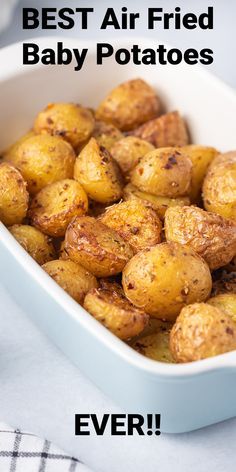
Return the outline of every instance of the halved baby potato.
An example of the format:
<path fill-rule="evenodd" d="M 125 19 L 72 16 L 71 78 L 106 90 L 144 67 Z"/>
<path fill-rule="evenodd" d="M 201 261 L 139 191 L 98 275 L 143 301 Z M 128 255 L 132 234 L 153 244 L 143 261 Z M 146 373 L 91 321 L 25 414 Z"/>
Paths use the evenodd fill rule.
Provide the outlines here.
<path fill-rule="evenodd" d="M 14 167 L 6 162 L 0 163 L 0 221 L 6 225 L 10 226 L 14 224 L 21 223 L 26 216 L 28 208 L 29 199 L 29 195 L 27 189 L 27 185 L 20 172 Z"/>
<path fill-rule="evenodd" d="M 136 308 L 120 293 L 102 288 L 90 290 L 87 294 L 84 301 L 84 308 L 95 318 L 113 333 L 121 339 L 126 340 L 138 335 L 142 332 L 148 322 L 149 317 L 146 313 Z"/>
<path fill-rule="evenodd" d="M 184 207 L 172 207 L 167 210 L 165 216 L 165 233 L 167 241 L 174 241 L 190 247 L 205 259 L 211 270 L 214 270 L 226 265 L 231 261 L 236 252 L 236 223 L 220 216 L 214 213 L 208 212 L 196 206 L 186 206 Z"/>
<path fill-rule="evenodd" d="M 186 247 L 178 243 L 166 242 L 143 250 L 138 253 L 128 262 L 123 271 L 122 282 L 125 295 L 130 301 L 134 305 L 148 313 L 153 317 L 170 321 L 174 321 L 181 310 L 186 305 L 196 302 L 205 301 L 209 296 L 211 292 L 212 284 L 211 274 L 208 266 L 204 260 L 196 253 L 190 247 Z"/>
<path fill-rule="evenodd" d="M 143 123 L 160 115 L 161 111 L 161 107 L 160 100 L 151 86 L 141 79 L 135 79 L 123 83 L 114 88 L 100 104 L 96 112 L 96 119 L 111 123 L 121 130 L 126 131 L 134 129 Z"/>
<path fill-rule="evenodd" d="M 96 276 L 99 277 L 107 277 L 117 274 L 122 271 L 127 262 L 133 255 L 133 251 L 130 245 L 121 238 L 117 232 L 92 217 L 87 216 L 85 217 L 76 217 L 68 226 L 65 237 L 65 249 L 70 259 L 80 264 Z"/>
<path fill-rule="evenodd" d="M 40 231 L 32 226 L 26 225 L 15 224 L 8 229 L 14 237 L 36 262 L 41 265 L 52 260 L 56 258 L 55 250 L 51 240 L 48 236 L 44 234 Z"/>
<path fill-rule="evenodd" d="M 28 189 L 30 194 L 34 195 L 47 185 L 66 178 L 72 178 L 75 160 L 75 154 L 71 145 L 58 137 L 45 135 L 37 135 L 24 140 L 18 147 L 15 153 L 6 156 L 6 159 L 10 161 L 14 166 L 18 168 L 28 185 Z"/>
<path fill-rule="evenodd" d="M 71 179 L 64 179 L 47 186 L 36 195 L 31 204 L 29 212 L 29 217 L 32 224 L 34 226 L 41 230 L 42 232 L 51 236 L 58 237 L 64 236 L 67 227 L 73 217 L 86 214 L 88 207 L 88 200 L 85 191 L 79 183 Z"/>
<path fill-rule="evenodd" d="M 95 122 L 95 126 L 93 132 L 92 137 L 94 137 L 99 145 L 104 147 L 110 152 L 113 145 L 124 137 L 124 136 L 120 130 L 110 123 L 107 123 L 103 121 L 96 120 Z"/>
<path fill-rule="evenodd" d="M 173 207 L 177 206 L 182 207 L 188 205 L 190 205 L 190 201 L 189 197 L 185 196 L 186 197 L 180 197 L 172 198 L 154 195 L 150 193 L 141 191 L 136 187 L 130 183 L 124 187 L 123 194 L 124 201 L 135 200 L 142 202 L 147 206 L 153 209 L 157 213 L 158 217 L 162 220 L 164 219 L 165 213 L 168 208 L 173 206 Z"/>
<path fill-rule="evenodd" d="M 154 146 L 146 141 L 134 136 L 128 136 L 124 137 L 115 143 L 112 147 L 110 151 L 112 156 L 118 164 L 124 174 L 127 174 L 138 164 L 139 160 L 149 152 L 153 151 L 155 149 Z"/>
<path fill-rule="evenodd" d="M 160 321 L 162 320 L 155 320 L 160 324 L 156 326 L 156 330 L 154 333 L 144 336 L 142 335 L 134 342 L 131 345 L 135 350 L 146 357 L 160 362 L 173 363 L 174 361 L 173 357 L 170 351 L 169 342 L 170 332 L 173 325 L 171 323 Z"/>
<path fill-rule="evenodd" d="M 90 198 L 100 203 L 111 203 L 120 199 L 122 195 L 122 181 L 120 172 L 117 164 L 106 149 L 98 144 L 94 138 L 91 138 L 88 144 L 83 149 L 76 160 L 74 170 L 74 177 L 83 187 Z"/>
<path fill-rule="evenodd" d="M 77 104 L 71 103 L 50 103 L 44 110 L 39 113 L 35 120 L 34 127 L 34 132 L 41 134 L 48 134 L 52 136 L 59 136 L 71 144 L 72 147 L 77 151 L 79 147 L 85 143 L 91 136 L 94 128 L 94 117 L 90 110 Z"/>
<path fill-rule="evenodd" d="M 196 303 L 183 308 L 172 329 L 170 335 L 170 346 L 171 352 L 176 362 L 187 362 L 196 361 L 228 352 L 236 349 L 236 323 L 223 311 L 217 307 L 206 303 Z"/>
<path fill-rule="evenodd" d="M 142 203 L 135 200 L 128 201 L 116 204 L 108 208 L 99 218 L 100 221 L 117 232 L 122 238 L 130 244 L 135 252 L 137 252 L 147 247 L 152 246 L 161 242 L 162 225 L 157 215 L 152 209 L 147 207 Z"/>
<path fill-rule="evenodd" d="M 43 265 L 42 267 L 69 295 L 79 303 L 82 304 L 85 296 L 88 291 L 93 288 L 96 288 L 98 285 L 96 278 L 88 271 L 78 264 L 77 264 L 70 260 L 54 260 Z"/>
<path fill-rule="evenodd" d="M 192 164 L 187 155 L 177 148 L 165 148 L 157 149 L 145 155 L 131 172 L 130 176 L 132 184 L 141 190 L 158 196 L 169 197 L 171 198 L 188 195 L 190 190 L 192 171 Z"/>
<path fill-rule="evenodd" d="M 167 147 L 174 146 L 174 147 L 187 145 L 189 142 L 189 138 L 188 133 L 184 119 L 181 116 L 178 111 L 173 111 L 150 121 L 145 122 L 142 126 L 130 132 L 130 134 L 140 138 L 147 141 L 152 144 L 156 148 Z"/>

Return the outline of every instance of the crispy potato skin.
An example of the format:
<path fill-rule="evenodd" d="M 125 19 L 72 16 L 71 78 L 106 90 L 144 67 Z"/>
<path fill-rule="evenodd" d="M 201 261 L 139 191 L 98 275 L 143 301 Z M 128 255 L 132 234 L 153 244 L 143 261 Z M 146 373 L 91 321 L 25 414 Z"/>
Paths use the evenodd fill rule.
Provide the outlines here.
<path fill-rule="evenodd" d="M 207 212 L 195 206 L 186 206 L 184 207 L 172 207 L 167 210 L 165 216 L 165 233 L 167 241 L 174 241 L 189 246 L 205 259 L 211 270 L 217 269 L 229 263 L 236 252 L 236 224 L 232 221 L 226 219 L 214 213 Z"/>
<path fill-rule="evenodd" d="M 160 149 L 157 149 L 145 155 L 131 172 L 131 183 L 143 191 L 159 196 L 174 198 L 187 195 L 190 189 L 192 170 L 192 164 L 189 158 L 177 148 L 164 148 Z"/>
<path fill-rule="evenodd" d="M 78 264 L 77 264 L 70 260 L 54 260 L 43 265 L 42 267 L 69 295 L 79 303 L 82 304 L 85 296 L 88 291 L 93 288 L 96 288 L 98 285 L 96 278 L 88 271 Z"/>
<path fill-rule="evenodd" d="M 30 194 L 34 195 L 47 185 L 65 178 L 70 178 L 73 176 L 73 172 L 75 160 L 75 155 L 73 149 L 70 144 L 64 141 L 59 137 L 43 135 L 38 135 L 24 140 L 18 148 L 16 153 L 8 158 L 12 164 L 19 169 L 21 173 L 28 185 L 28 189 Z"/>
<path fill-rule="evenodd" d="M 155 148 L 185 146 L 188 144 L 189 140 L 187 129 L 185 123 L 183 119 L 177 111 L 175 111 L 163 115 L 158 118 L 152 120 L 145 123 L 141 126 L 130 133 L 135 136 L 147 141 L 152 144 Z"/>
<path fill-rule="evenodd" d="M 76 216 L 81 216 L 86 214 L 88 209 L 88 200 L 85 191 L 79 183 L 71 179 L 64 179 L 47 186 L 38 193 L 32 201 L 28 215 L 30 219 L 31 224 L 50 236 L 59 237 L 64 236 L 67 227 L 71 220 Z"/>
<path fill-rule="evenodd" d="M 34 132 L 41 134 L 48 134 L 52 136 L 59 136 L 71 144 L 75 151 L 89 139 L 92 134 L 94 127 L 94 117 L 90 110 L 79 105 L 71 103 L 50 103 L 43 111 L 39 113 L 35 120 L 34 127 Z"/>
<path fill-rule="evenodd" d="M 182 207 L 183 206 L 190 205 L 190 201 L 189 197 L 179 197 L 175 198 L 163 197 L 144 192 L 140 190 L 136 187 L 130 183 L 124 187 L 123 193 L 123 197 L 125 201 L 135 200 L 139 201 L 143 203 L 148 207 L 153 209 L 156 213 L 160 220 L 164 220 L 165 213 L 168 208 L 174 206 L 178 206 Z"/>
<path fill-rule="evenodd" d="M 161 242 L 162 225 L 158 217 L 154 211 L 146 206 L 142 203 L 135 200 L 132 200 L 116 204 L 107 209 L 105 213 L 100 216 L 100 221 L 117 232 L 124 240 L 129 242 L 135 253 L 147 247 L 152 246 Z"/>
<path fill-rule="evenodd" d="M 111 151 L 112 156 L 118 164 L 124 174 L 129 173 L 138 163 L 140 159 L 149 152 L 153 151 L 155 149 L 153 145 L 141 139 L 134 136 L 128 136 L 124 137 L 118 141 L 112 146 Z"/>
<path fill-rule="evenodd" d="M 170 348 L 175 361 L 181 363 L 195 361 L 214 356 L 236 349 L 236 325 L 228 315 L 216 307 L 205 303 L 196 303 L 183 308 L 172 329 L 170 335 Z"/>
<path fill-rule="evenodd" d="M 14 237 L 36 262 L 41 265 L 52 260 L 56 258 L 55 250 L 50 238 L 32 226 L 16 224 L 10 227 L 9 230 Z"/>
<path fill-rule="evenodd" d="M 192 163 L 192 175 L 190 196 L 191 202 L 196 203 L 200 202 L 202 186 L 207 170 L 213 159 L 217 156 L 219 152 L 215 148 L 211 147 L 196 145 L 188 145 L 181 148 L 181 151 L 188 155 Z"/>
<path fill-rule="evenodd" d="M 120 130 L 113 125 L 112 124 L 101 121 L 97 120 L 99 121 L 95 121 L 95 127 L 93 132 L 92 137 L 94 137 L 99 145 L 105 147 L 110 153 L 113 146 L 117 141 L 121 140 L 124 136 Z"/>
<path fill-rule="evenodd" d="M 223 294 L 220 294 L 214 297 L 210 298 L 207 302 L 209 304 L 218 308 L 223 311 L 229 316 L 230 316 L 235 323 L 236 323 L 236 294 L 234 293 L 227 293 Z"/>
<path fill-rule="evenodd" d="M 127 264 L 123 271 L 122 284 L 126 296 L 134 305 L 148 313 L 154 317 L 170 321 L 174 321 L 181 310 L 186 305 L 196 302 L 205 301 L 209 296 L 211 292 L 212 283 L 210 271 L 204 260 L 194 252 L 191 248 L 183 246 L 177 243 L 163 243 L 144 250 L 135 255 Z"/>
<path fill-rule="evenodd" d="M 160 324 L 156 328 L 155 332 L 146 336 L 141 335 L 138 339 L 130 345 L 138 352 L 146 357 L 160 362 L 173 363 L 174 360 L 170 351 L 169 345 L 169 341 L 170 331 L 172 327 L 171 323 L 160 321 L 162 320 L 156 320 Z"/>
<path fill-rule="evenodd" d="M 21 223 L 26 216 L 28 208 L 29 198 L 27 190 L 27 185 L 19 171 L 14 167 L 8 163 L 4 162 L 0 164 L 0 221 L 6 225 L 9 226 L 14 224 Z"/>
<path fill-rule="evenodd" d="M 69 225 L 66 232 L 65 241 L 65 248 L 70 259 L 80 264 L 88 270 L 98 277 L 107 277 L 117 274 L 122 271 L 125 265 L 133 255 L 133 251 L 130 245 L 121 238 L 118 233 L 91 217 L 76 217 Z"/>
<path fill-rule="evenodd" d="M 95 318 L 113 333 L 121 339 L 126 340 L 131 338 L 141 333 L 148 322 L 149 317 L 146 313 L 136 308 L 123 296 L 119 293 L 114 291 L 99 288 L 90 290 L 87 294 L 84 301 L 84 308 Z"/>
<path fill-rule="evenodd" d="M 217 213 L 222 216 L 236 221 L 236 151 L 218 155 L 213 161 L 208 171 L 203 184 L 203 199 L 206 210 Z"/>
<path fill-rule="evenodd" d="M 96 112 L 96 119 L 111 123 L 121 130 L 126 131 L 134 129 L 143 123 L 160 115 L 161 111 L 161 106 L 160 101 L 154 90 L 146 82 L 141 79 L 134 79 L 121 84 L 114 88 L 104 100 L 100 104 Z"/>
<path fill-rule="evenodd" d="M 111 203 L 120 199 L 122 195 L 122 181 L 120 172 L 116 163 L 112 158 L 108 151 L 104 148 L 99 146 L 95 139 L 92 137 L 88 144 L 83 149 L 76 160 L 74 170 L 74 177 L 83 187 L 90 198 L 100 203 Z"/>

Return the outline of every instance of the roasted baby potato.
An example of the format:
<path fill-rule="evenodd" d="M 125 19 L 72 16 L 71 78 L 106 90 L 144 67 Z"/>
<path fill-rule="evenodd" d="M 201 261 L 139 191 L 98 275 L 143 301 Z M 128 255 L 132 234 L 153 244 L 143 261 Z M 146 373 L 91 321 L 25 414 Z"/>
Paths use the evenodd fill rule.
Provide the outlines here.
<path fill-rule="evenodd" d="M 48 134 L 52 136 L 59 136 L 71 144 L 72 147 L 77 151 L 81 145 L 82 145 L 91 137 L 94 127 L 94 117 L 90 110 L 79 105 L 71 103 L 50 103 L 43 111 L 39 113 L 35 120 L 34 127 L 34 132 L 41 134 Z"/>
<path fill-rule="evenodd" d="M 82 304 L 85 296 L 88 291 L 93 288 L 96 288 L 98 285 L 96 278 L 88 271 L 83 267 L 77 264 L 70 260 L 54 260 L 43 265 L 42 267 L 69 295 L 79 303 Z"/>
<path fill-rule="evenodd" d="M 154 195 L 140 190 L 136 187 L 130 183 L 124 187 L 123 194 L 124 201 L 135 200 L 142 202 L 147 206 L 153 209 L 157 214 L 160 219 L 163 220 L 166 212 L 167 208 L 174 206 L 178 206 L 182 207 L 183 206 L 190 205 L 190 201 L 189 197 L 183 197 L 171 198 Z"/>
<path fill-rule="evenodd" d="M 111 91 L 109 95 L 101 102 L 96 112 L 96 119 L 111 123 L 121 130 L 126 131 L 134 129 L 143 123 L 160 115 L 161 109 L 160 100 L 151 86 L 141 79 L 134 79 L 121 84 Z"/>
<path fill-rule="evenodd" d="M 124 136 L 120 130 L 113 125 L 112 124 L 101 121 L 95 121 L 95 127 L 93 132 L 92 137 L 94 137 L 99 145 L 104 147 L 110 152 L 114 144 L 118 141 L 124 137 Z"/>
<path fill-rule="evenodd" d="M 120 199 L 122 195 L 122 181 L 120 172 L 116 163 L 112 158 L 108 151 L 104 148 L 99 146 L 97 142 L 93 137 L 83 149 L 76 160 L 74 170 L 74 177 L 83 187 L 90 198 L 100 203 L 109 203 L 114 202 Z"/>
<path fill-rule="evenodd" d="M 176 362 L 188 362 L 195 361 L 214 356 L 236 349 L 236 325 L 226 313 L 215 306 L 212 306 L 206 303 L 196 303 L 183 308 L 172 329 L 170 335 L 170 348 L 173 356 Z"/>
<path fill-rule="evenodd" d="M 122 284 L 126 296 L 134 305 L 148 313 L 154 317 L 170 321 L 174 320 L 184 306 L 196 302 L 205 301 L 209 296 L 211 292 L 212 282 L 210 271 L 204 260 L 189 247 L 185 247 L 177 243 L 161 243 L 138 253 L 128 262 L 123 271 Z"/>
<path fill-rule="evenodd" d="M 218 152 L 215 148 L 211 147 L 196 145 L 188 145 L 181 148 L 181 151 L 187 154 L 190 159 L 192 163 L 192 176 L 191 185 L 190 198 L 193 203 L 198 203 L 201 197 L 202 186 L 207 170 L 213 159 L 217 156 Z"/>
<path fill-rule="evenodd" d="M 119 338 L 124 340 L 129 339 L 141 333 L 148 322 L 149 317 L 146 313 L 136 308 L 123 296 L 121 294 L 114 291 L 99 288 L 90 290 L 87 294 L 84 301 L 84 308 L 95 318 Z"/>
<path fill-rule="evenodd" d="M 205 211 L 198 207 L 194 206 L 186 206 L 184 207 L 172 207 L 167 210 L 165 216 L 165 233 L 167 241 L 174 241 L 190 247 L 205 259 L 211 270 L 217 269 L 229 263 L 232 259 L 236 252 L 236 223 L 213 213 Z"/>
<path fill-rule="evenodd" d="M 214 297 L 210 298 L 207 302 L 209 304 L 213 306 L 215 306 L 226 313 L 227 315 L 231 317 L 234 322 L 236 322 L 236 294 L 234 293 L 223 293 L 225 294 L 220 294 Z"/>
<path fill-rule="evenodd" d="M 41 265 L 52 260 L 56 258 L 55 250 L 50 238 L 35 228 L 31 226 L 27 225 L 15 224 L 8 229 L 14 237 L 36 262 Z"/>
<path fill-rule="evenodd" d="M 38 135 L 24 140 L 18 148 L 16 153 L 10 156 L 6 156 L 14 166 L 18 168 L 28 185 L 28 189 L 30 194 L 34 195 L 47 185 L 62 179 L 73 177 L 73 172 L 75 160 L 75 155 L 73 149 L 70 144 L 64 141 L 59 137 L 43 135 Z"/>
<path fill-rule="evenodd" d="M 169 345 L 169 341 L 170 331 L 172 327 L 171 323 L 160 321 L 162 320 L 156 320 L 159 324 L 155 332 L 146 336 L 141 336 L 134 342 L 131 345 L 135 350 L 146 357 L 160 362 L 173 363 L 174 360 L 170 351 Z"/>
<path fill-rule="evenodd" d="M 147 141 L 152 144 L 155 148 L 184 146 L 188 144 L 189 140 L 187 129 L 185 123 L 183 119 L 177 111 L 175 111 L 163 115 L 158 118 L 152 120 L 145 123 L 141 126 L 130 133 L 130 134 L 140 138 Z"/>
<path fill-rule="evenodd" d="M 65 241 L 65 249 L 71 260 L 73 260 L 92 272 L 96 277 L 107 277 L 117 274 L 122 271 L 125 265 L 133 255 L 133 251 L 130 245 L 113 230 L 91 217 L 87 216 L 88 217 L 76 217 L 69 225 L 66 232 Z"/>
<path fill-rule="evenodd" d="M 147 247 L 152 246 L 161 242 L 162 225 L 157 215 L 152 209 L 147 207 L 142 203 L 135 200 L 130 200 L 130 201 L 119 203 L 107 208 L 106 212 L 99 217 L 100 221 L 117 232 L 124 240 L 129 242 L 135 253 Z"/>
<path fill-rule="evenodd" d="M 118 164 L 124 174 L 129 173 L 138 163 L 140 159 L 149 152 L 153 151 L 155 149 L 153 145 L 141 139 L 134 136 L 128 136 L 124 137 L 115 143 L 111 149 L 112 156 Z"/>
<path fill-rule="evenodd" d="M 3 152 L 3 156 L 5 160 L 10 161 L 11 161 L 12 155 L 14 159 L 14 155 L 18 153 L 18 149 L 21 144 L 29 138 L 35 136 L 35 134 L 33 130 L 31 130 L 22 136 L 7 149 Z"/>
<path fill-rule="evenodd" d="M 143 191 L 159 196 L 174 198 L 175 197 L 184 196 L 188 194 L 190 190 L 192 168 L 192 164 L 189 158 L 177 148 L 160 148 L 162 149 L 157 149 L 145 155 L 131 172 L 131 183 Z"/>
<path fill-rule="evenodd" d="M 213 161 L 208 171 L 203 184 L 203 199 L 206 210 L 214 212 L 224 217 L 236 220 L 236 151 L 217 156 Z"/>
<path fill-rule="evenodd" d="M 65 249 L 65 240 L 63 240 L 60 245 L 58 253 L 60 261 L 61 260 L 68 260 L 69 258 L 69 257 Z"/>
<path fill-rule="evenodd" d="M 64 236 L 67 227 L 70 221 L 76 216 L 81 216 L 86 214 L 88 209 L 88 201 L 86 193 L 80 184 L 74 180 L 70 179 L 64 179 L 49 185 L 42 189 L 35 197 L 32 201 L 29 212 L 29 217 L 32 225 L 41 230 L 42 232 L 51 236 L 58 237 Z"/>
<path fill-rule="evenodd" d="M 27 190 L 27 185 L 19 171 L 14 167 L 8 163 L 4 162 L 0 164 L 0 221 L 6 225 L 9 226 L 14 224 L 21 223 L 26 216 L 28 207 L 29 200 L 29 196 Z"/>

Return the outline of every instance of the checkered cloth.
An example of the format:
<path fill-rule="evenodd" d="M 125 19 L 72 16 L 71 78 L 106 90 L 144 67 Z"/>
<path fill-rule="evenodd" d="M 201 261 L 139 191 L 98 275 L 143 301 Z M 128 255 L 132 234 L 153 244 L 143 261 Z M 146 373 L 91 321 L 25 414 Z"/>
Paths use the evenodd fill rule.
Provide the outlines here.
<path fill-rule="evenodd" d="M 43 440 L 32 434 L 18 430 L 14 430 L 4 423 L 0 423 L 0 471 L 3 472 L 92 472 L 88 468 L 77 459 L 66 454 L 60 450 L 47 440 Z"/>

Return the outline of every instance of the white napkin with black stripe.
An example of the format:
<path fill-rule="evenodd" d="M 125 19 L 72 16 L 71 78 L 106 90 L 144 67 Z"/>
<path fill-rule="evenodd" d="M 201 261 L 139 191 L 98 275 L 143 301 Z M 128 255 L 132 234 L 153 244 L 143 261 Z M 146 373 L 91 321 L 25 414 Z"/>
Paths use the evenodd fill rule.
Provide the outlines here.
<path fill-rule="evenodd" d="M 23 432 L 19 430 L 14 430 L 4 423 L 0 423 L 0 471 L 3 472 L 93 472 L 76 458 L 70 456 L 59 449 L 47 440 L 43 440 L 33 434 L 27 432 Z"/>

